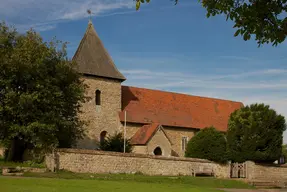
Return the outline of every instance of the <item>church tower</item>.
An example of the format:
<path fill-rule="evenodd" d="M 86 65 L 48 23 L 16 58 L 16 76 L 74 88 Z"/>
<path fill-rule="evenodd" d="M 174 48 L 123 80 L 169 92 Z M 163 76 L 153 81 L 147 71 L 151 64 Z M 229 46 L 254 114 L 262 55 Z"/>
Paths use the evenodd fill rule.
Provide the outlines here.
<path fill-rule="evenodd" d="M 119 71 L 108 53 L 94 28 L 93 24 L 89 20 L 88 26 L 73 58 L 77 65 L 78 72 L 81 73 L 85 83 L 88 87 L 85 94 L 91 99 L 83 104 L 83 112 L 79 117 L 88 123 L 85 127 L 85 138 L 78 143 L 78 148 L 93 149 L 97 148 L 97 142 L 101 142 L 108 134 L 112 134 L 120 128 L 119 112 L 121 111 L 121 83 L 126 79 Z"/>

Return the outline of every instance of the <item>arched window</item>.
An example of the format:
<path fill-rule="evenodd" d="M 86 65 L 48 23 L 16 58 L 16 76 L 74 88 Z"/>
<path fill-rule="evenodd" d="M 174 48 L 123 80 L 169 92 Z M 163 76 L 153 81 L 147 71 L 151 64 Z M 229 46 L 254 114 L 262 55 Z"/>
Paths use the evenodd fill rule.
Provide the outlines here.
<path fill-rule="evenodd" d="M 95 101 L 96 105 L 101 105 L 101 91 L 100 90 L 96 90 L 95 95 Z"/>
<path fill-rule="evenodd" d="M 107 135 L 107 131 L 102 131 L 100 134 L 100 143 L 103 143 Z"/>
<path fill-rule="evenodd" d="M 162 155 L 162 151 L 160 147 L 156 147 L 154 150 L 154 155 L 161 156 Z"/>

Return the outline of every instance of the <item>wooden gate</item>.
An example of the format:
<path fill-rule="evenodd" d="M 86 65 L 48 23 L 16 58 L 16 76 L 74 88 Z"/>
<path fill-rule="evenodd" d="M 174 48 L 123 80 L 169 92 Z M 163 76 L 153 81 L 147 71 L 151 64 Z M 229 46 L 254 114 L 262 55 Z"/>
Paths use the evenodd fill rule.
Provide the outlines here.
<path fill-rule="evenodd" d="M 246 178 L 246 174 L 247 176 L 246 171 L 247 171 L 246 167 L 246 163 L 232 163 L 231 166 L 231 178 Z"/>

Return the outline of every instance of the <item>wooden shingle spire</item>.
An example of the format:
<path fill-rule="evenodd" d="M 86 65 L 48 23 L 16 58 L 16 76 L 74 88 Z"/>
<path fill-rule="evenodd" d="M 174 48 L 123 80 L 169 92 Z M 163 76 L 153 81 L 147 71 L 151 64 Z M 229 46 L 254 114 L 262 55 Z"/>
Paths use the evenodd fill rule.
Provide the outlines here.
<path fill-rule="evenodd" d="M 103 77 L 114 79 L 122 81 L 127 80 L 118 70 L 109 54 L 103 45 L 103 44 L 94 28 L 94 27 L 90 19 L 88 25 L 88 26 L 84 35 L 81 41 L 73 58 L 74 61 L 76 61 L 78 69 L 78 72 L 84 75 L 88 75 L 92 76 Z"/>

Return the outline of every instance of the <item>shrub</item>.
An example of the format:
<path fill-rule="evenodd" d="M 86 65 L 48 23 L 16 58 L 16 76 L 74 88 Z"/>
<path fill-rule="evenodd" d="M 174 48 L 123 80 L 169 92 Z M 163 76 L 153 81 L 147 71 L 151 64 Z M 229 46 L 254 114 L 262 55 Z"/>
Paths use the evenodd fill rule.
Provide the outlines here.
<path fill-rule="evenodd" d="M 124 138 L 122 134 L 123 133 L 115 133 L 114 135 L 110 136 L 107 137 L 104 141 L 100 143 L 100 149 L 104 151 L 124 152 Z M 126 139 L 125 152 L 127 153 L 133 152 L 132 151 L 132 146 L 130 142 L 130 139 Z"/>
<path fill-rule="evenodd" d="M 259 163 L 272 163 L 280 158 L 282 153 L 283 133 L 286 129 L 285 120 L 283 116 L 277 114 L 275 110 L 270 109 L 268 105 L 260 104 L 252 104 L 252 105 L 244 107 L 232 113 L 229 120 L 228 127 L 227 137 L 228 149 L 229 156 L 231 161 L 238 162 L 243 162 L 248 160 L 253 161 Z"/>
<path fill-rule="evenodd" d="M 188 143 L 185 155 L 187 157 L 206 159 L 217 162 L 222 163 L 226 163 L 228 159 L 227 158 L 227 153 L 226 140 L 224 134 L 218 131 L 213 127 L 211 127 L 203 129 L 196 134 Z"/>

